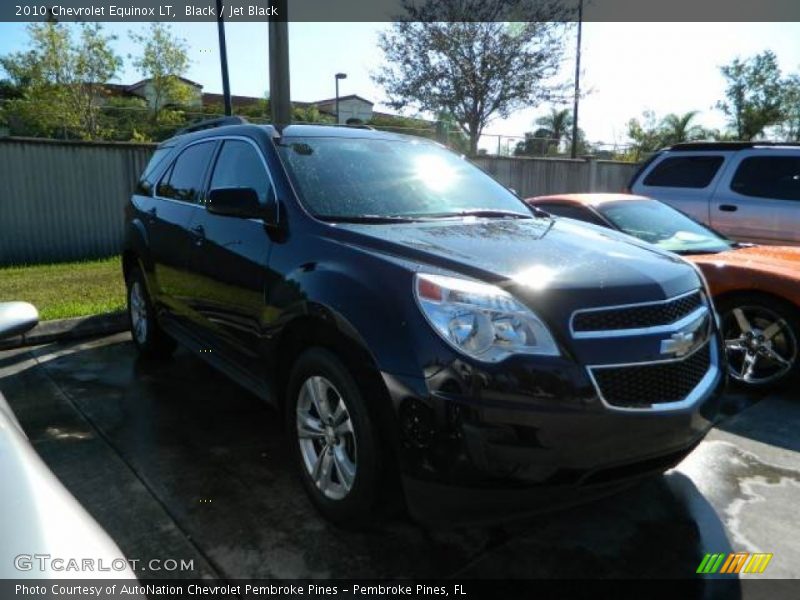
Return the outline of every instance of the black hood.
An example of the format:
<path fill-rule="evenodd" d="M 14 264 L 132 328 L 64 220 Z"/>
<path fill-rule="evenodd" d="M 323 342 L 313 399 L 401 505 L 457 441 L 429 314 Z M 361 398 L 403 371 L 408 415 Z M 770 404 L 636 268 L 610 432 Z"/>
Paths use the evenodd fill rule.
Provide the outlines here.
<path fill-rule="evenodd" d="M 455 272 L 503 286 L 522 299 L 538 297 L 538 303 L 547 299 L 573 304 L 571 292 L 581 292 L 581 307 L 633 303 L 665 299 L 699 287 L 699 279 L 693 268 L 680 258 L 613 231 L 564 219 L 500 219 L 466 218 L 459 220 L 443 220 L 390 224 L 340 224 L 333 227 L 341 241 L 402 258 L 412 263 L 421 271 L 430 268 Z"/>

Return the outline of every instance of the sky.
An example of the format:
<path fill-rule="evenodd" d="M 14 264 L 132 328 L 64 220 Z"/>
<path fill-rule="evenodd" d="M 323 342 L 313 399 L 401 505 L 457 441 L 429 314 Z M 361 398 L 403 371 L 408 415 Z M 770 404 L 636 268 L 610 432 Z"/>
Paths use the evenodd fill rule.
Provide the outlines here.
<path fill-rule="evenodd" d="M 724 128 L 725 118 L 713 105 L 724 96 L 725 83 L 718 68 L 738 56 L 743 58 L 768 49 L 774 50 L 784 72 L 800 71 L 800 23 L 590 23 L 583 24 L 582 89 L 587 93 L 580 103 L 579 122 L 591 142 L 625 144 L 626 121 L 651 109 L 659 117 L 671 112 L 701 111 L 697 122 L 707 127 Z M 385 23 L 290 23 L 290 62 L 292 99 L 308 101 L 334 97 L 334 73 L 345 72 L 349 77 L 340 83 L 340 95 L 357 94 L 375 102 L 376 109 L 391 112 L 383 103 L 387 97 L 369 76 L 381 66 L 382 55 L 376 44 L 377 34 L 389 25 Z M 226 23 L 231 90 L 233 94 L 263 96 L 268 87 L 267 23 Z M 206 92 L 221 92 L 216 23 L 175 23 L 172 31 L 187 40 L 191 62 L 187 77 L 202 84 Z M 532 121 L 550 110 L 547 105 L 520 110 L 508 119 L 494 121 L 488 125 L 484 133 L 518 137 L 536 128 Z M 141 79 L 127 55 L 138 52 L 128 35 L 129 30 L 143 30 L 147 24 L 107 23 L 106 31 L 117 35 L 116 50 L 127 61 L 118 82 L 130 83 Z M 26 48 L 27 38 L 23 24 L 0 23 L 0 55 Z M 560 77 L 563 82 L 573 82 L 575 35 L 569 32 L 564 39 L 568 48 Z M 487 136 L 480 145 L 494 148 L 498 141 Z"/>

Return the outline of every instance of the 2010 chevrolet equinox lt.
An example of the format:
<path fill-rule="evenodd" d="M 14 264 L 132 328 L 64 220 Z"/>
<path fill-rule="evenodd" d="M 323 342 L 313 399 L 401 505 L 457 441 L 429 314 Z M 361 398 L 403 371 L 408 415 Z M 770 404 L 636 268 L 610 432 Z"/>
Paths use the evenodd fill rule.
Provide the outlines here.
<path fill-rule="evenodd" d="M 715 417 L 722 385 L 721 346 L 712 305 L 700 274 L 684 260 L 613 232 L 531 211 L 519 198 L 466 160 L 427 140 L 357 128 L 298 125 L 279 127 L 221 122 L 205 124 L 159 145 L 126 209 L 126 238 L 123 261 L 133 339 L 140 352 L 155 358 L 172 352 L 176 340 L 273 405 L 285 420 L 293 456 L 310 499 L 325 516 L 338 523 L 358 523 L 375 517 L 392 497 L 402 497 L 411 514 L 420 519 L 446 519 L 456 514 L 493 519 L 511 509 L 530 510 L 616 490 L 634 480 L 673 467 L 700 441 Z"/>

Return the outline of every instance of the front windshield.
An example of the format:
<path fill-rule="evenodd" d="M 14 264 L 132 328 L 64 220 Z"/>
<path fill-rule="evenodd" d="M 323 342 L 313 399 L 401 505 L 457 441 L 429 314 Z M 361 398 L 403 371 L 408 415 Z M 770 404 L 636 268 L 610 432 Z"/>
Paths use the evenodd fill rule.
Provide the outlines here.
<path fill-rule="evenodd" d="M 680 254 L 714 253 L 729 250 L 732 246 L 731 242 L 691 219 L 682 213 L 660 202 L 653 200 L 627 200 L 599 206 L 598 210 L 621 231 L 666 250 Z"/>
<path fill-rule="evenodd" d="M 487 216 L 512 216 L 533 217 L 529 208 L 509 191 L 466 160 L 430 142 L 355 138 L 312 138 L 288 138 L 279 145 L 279 151 L 294 186 L 308 211 L 320 219 L 375 218 L 447 218 L 472 213 Z"/>

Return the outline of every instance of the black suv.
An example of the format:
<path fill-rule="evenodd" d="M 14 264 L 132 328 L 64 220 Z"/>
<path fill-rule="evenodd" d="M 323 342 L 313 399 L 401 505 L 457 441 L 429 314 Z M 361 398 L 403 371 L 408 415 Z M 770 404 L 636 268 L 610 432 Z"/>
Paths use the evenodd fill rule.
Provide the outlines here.
<path fill-rule="evenodd" d="M 614 232 L 533 212 L 515 195 L 463 158 L 428 140 L 357 128 L 293 125 L 282 127 L 224 123 L 167 140 L 158 147 L 128 205 L 123 264 L 134 343 L 144 355 L 165 356 L 179 341 L 275 407 L 284 420 L 304 486 L 320 511 L 335 522 L 371 519 L 392 498 L 404 498 L 412 515 L 425 520 L 464 515 L 494 519 L 509 507 L 529 510 L 612 490 L 638 478 L 671 468 L 699 442 L 715 417 L 722 384 L 722 352 L 713 309 L 700 274 L 682 259 Z"/>

